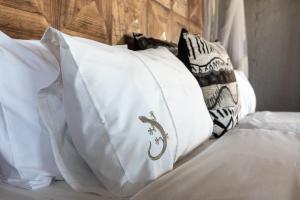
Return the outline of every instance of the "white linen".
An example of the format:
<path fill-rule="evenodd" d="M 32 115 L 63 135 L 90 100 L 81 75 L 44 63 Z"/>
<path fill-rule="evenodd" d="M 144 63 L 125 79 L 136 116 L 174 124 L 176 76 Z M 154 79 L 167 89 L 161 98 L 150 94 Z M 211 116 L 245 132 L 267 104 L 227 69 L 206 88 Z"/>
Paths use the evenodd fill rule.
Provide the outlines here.
<path fill-rule="evenodd" d="M 216 42 L 214 41 L 219 40 L 218 36 L 219 32 L 219 0 L 204 0 L 204 10 L 203 8 L 204 14 L 204 32 L 203 37 L 207 40 L 211 42 Z"/>
<path fill-rule="evenodd" d="M 244 0 L 218 0 L 223 9 L 224 15 L 219 15 L 219 21 L 218 21 L 220 29 L 219 32 L 219 39 L 221 43 L 227 51 L 231 59 L 233 65 L 235 69 L 238 69 L 243 71 L 248 78 L 248 58 L 247 41 L 246 24 L 244 4 Z"/>
<path fill-rule="evenodd" d="M 33 191 L 25 190 L 10 186 L 10 185 L 0 183 L 0 199 L 11 200 L 21 200 L 19 199 L 26 200 L 49 200 L 47 199 L 56 200 L 113 200 L 124 200 L 127 198 L 121 198 L 113 197 L 104 193 L 100 195 L 98 194 L 80 192 L 76 192 L 64 181 L 55 181 L 48 187 Z M 198 154 L 205 150 L 209 146 L 211 145 L 217 140 L 213 139 L 209 139 L 204 142 L 192 152 L 188 155 L 176 162 L 174 168 L 180 167 L 182 165 L 186 162 L 194 157 Z"/>
<path fill-rule="evenodd" d="M 25 190 L 10 186 L 10 185 L 0 183 L 0 199 L 11 200 L 42 200 L 50 199 L 53 200 L 90 200 L 124 200 L 128 198 L 121 198 L 113 197 L 104 193 L 99 196 L 99 191 L 97 194 L 80 192 L 76 192 L 64 181 L 55 181 L 48 187 L 33 191 Z M 211 145 L 217 140 L 213 139 L 209 139 L 204 142 L 192 152 L 188 155 L 176 162 L 174 168 L 180 167 L 182 165 L 186 162 L 194 157 L 198 154 L 205 150 L 209 146 Z"/>
<path fill-rule="evenodd" d="M 47 86 L 54 80 L 58 73 L 58 64 L 54 56 L 42 45 L 37 41 L 13 40 L 0 31 L 0 129 L 0 180 L 7 183 L 20 187 L 30 189 L 35 189 L 47 186 L 51 183 L 52 178 L 61 177 L 54 160 L 49 138 L 48 134 L 40 120 L 38 112 L 38 99 L 37 94 L 40 88 Z"/>
<path fill-rule="evenodd" d="M 41 112 L 49 130 L 55 134 L 57 126 L 52 124 L 51 114 L 56 108 L 56 104 L 51 105 L 51 100 L 55 98 L 63 100 L 67 123 L 71 139 L 79 153 L 86 162 L 96 176 L 107 189 L 115 195 L 122 196 L 130 196 L 151 181 L 173 168 L 173 164 L 180 158 L 190 152 L 212 134 L 212 122 L 205 104 L 200 87 L 192 75 L 178 59 L 165 48 L 153 49 L 135 52 L 69 36 L 51 28 L 45 33 L 42 41 L 56 54 L 61 66 L 61 73 L 56 82 L 41 93 Z M 63 157 L 60 150 L 63 140 L 53 145 L 55 157 Z M 100 185 L 96 181 L 94 189 L 77 186 L 78 190 L 94 191 Z M 90 180 L 78 180 L 82 183 L 76 184 L 82 186 L 87 182 L 92 187 Z M 72 168 L 68 168 L 68 175 L 72 174 Z M 59 140 L 52 140 L 53 144 Z M 69 182 L 75 189 L 73 182 Z M 63 161 L 66 167 L 67 161 Z"/>
<path fill-rule="evenodd" d="M 132 198 L 134 200 L 150 200 L 154 199 L 175 200 L 190 199 L 188 200 L 211 199 L 234 200 L 251 200 L 255 199 L 272 200 L 295 200 L 300 198 L 300 179 L 299 154 L 300 134 L 298 133 L 259 129 L 240 129 L 234 128 L 201 153 L 183 165 L 163 176 L 154 182 L 147 186 Z"/>
<path fill-rule="evenodd" d="M 253 113 L 255 112 L 256 106 L 256 98 L 254 90 L 249 81 L 245 75 L 243 71 L 235 70 L 234 69 L 236 79 L 238 86 L 239 95 L 240 99 L 240 103 L 239 120 L 240 120 L 246 117 L 248 114 Z"/>
<path fill-rule="evenodd" d="M 107 199 L 113 198 L 112 194 L 108 192 L 95 176 L 89 167 L 80 155 L 74 145 L 72 140 L 70 136 L 65 117 L 64 108 L 62 100 L 62 87 L 59 86 L 60 82 L 56 82 L 50 86 L 46 88 L 41 90 L 39 94 L 40 101 L 39 110 L 48 110 L 48 112 L 41 112 L 41 117 L 45 124 L 50 134 L 51 142 L 56 163 L 59 169 L 67 183 L 76 191 L 81 192 L 85 192 L 96 193 L 101 196 L 103 196 Z"/>
<path fill-rule="evenodd" d="M 239 69 L 245 73 L 246 77 L 248 77 L 248 59 L 247 44 L 246 25 L 244 4 L 244 0 L 204 0 L 204 37 L 209 41 L 213 42 L 219 40 L 223 46 L 224 46 L 228 53 L 235 69 Z"/>
<path fill-rule="evenodd" d="M 261 112 L 256 112 L 252 114 L 251 114 L 242 120 L 241 120 L 237 126 L 237 128 L 242 129 L 266 129 L 271 130 L 290 131 L 295 132 L 300 134 L 300 112 L 276 112 L 265 111 Z"/>
<path fill-rule="evenodd" d="M 70 188 L 70 187 L 66 182 L 62 181 L 56 181 L 48 187 L 33 191 L 25 190 L 8 185 L 0 183 L 0 199 L 3 200 L 121 200 L 117 198 L 112 198 L 105 196 L 100 196 L 95 194 L 89 193 L 84 193 L 76 192 Z"/>

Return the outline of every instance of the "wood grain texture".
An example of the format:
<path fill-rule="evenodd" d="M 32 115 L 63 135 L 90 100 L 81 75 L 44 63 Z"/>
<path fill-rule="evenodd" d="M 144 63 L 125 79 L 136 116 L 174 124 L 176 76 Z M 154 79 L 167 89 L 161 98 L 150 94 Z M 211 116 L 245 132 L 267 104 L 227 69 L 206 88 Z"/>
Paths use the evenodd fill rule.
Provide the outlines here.
<path fill-rule="evenodd" d="M 202 0 L 0 0 L 0 31 L 4 32 L 12 37 L 22 39 L 40 39 L 45 29 L 49 26 L 54 27 L 68 34 L 83 37 L 110 44 L 118 44 L 123 43 L 123 34 L 135 32 L 139 32 L 152 37 L 177 42 L 181 27 L 189 28 L 194 32 L 201 34 L 203 30 L 203 23 Z"/>

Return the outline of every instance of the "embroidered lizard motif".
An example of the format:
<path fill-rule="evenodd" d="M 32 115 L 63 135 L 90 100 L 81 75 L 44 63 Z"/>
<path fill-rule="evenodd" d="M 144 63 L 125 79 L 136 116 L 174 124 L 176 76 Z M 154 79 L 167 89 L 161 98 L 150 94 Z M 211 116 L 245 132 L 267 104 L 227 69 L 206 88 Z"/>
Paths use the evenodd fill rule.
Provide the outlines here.
<path fill-rule="evenodd" d="M 157 155 L 152 155 L 151 152 L 151 148 L 152 144 L 151 141 L 148 150 L 148 155 L 151 160 L 157 160 L 161 158 L 165 151 L 167 147 L 167 143 L 168 135 L 164 130 L 162 126 L 158 123 L 155 116 L 153 112 L 151 110 L 150 114 L 150 118 L 148 118 L 144 116 L 139 116 L 139 118 L 143 123 L 147 123 L 151 125 L 152 126 L 148 129 L 148 133 L 151 135 L 152 135 L 158 130 L 161 136 L 155 138 L 155 143 L 158 144 L 159 144 L 160 141 L 162 141 L 163 145 L 161 152 Z"/>

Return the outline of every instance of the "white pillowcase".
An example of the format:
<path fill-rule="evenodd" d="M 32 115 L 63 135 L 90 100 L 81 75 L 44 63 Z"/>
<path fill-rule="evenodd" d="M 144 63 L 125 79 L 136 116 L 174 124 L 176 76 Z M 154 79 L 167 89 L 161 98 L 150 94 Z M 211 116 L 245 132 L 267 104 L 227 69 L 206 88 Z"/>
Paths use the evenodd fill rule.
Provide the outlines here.
<path fill-rule="evenodd" d="M 241 106 L 239 116 L 239 120 L 240 120 L 247 116 L 248 114 L 253 113 L 255 112 L 256 108 L 256 98 L 254 90 L 249 81 L 245 75 L 244 72 L 238 70 L 234 70 L 238 86 L 239 90 Z"/>
<path fill-rule="evenodd" d="M 73 37 L 64 34 L 50 27 L 41 41 L 53 52 L 58 52 L 57 57 L 61 66 L 61 77 L 58 77 L 57 82 L 42 91 L 41 96 L 41 113 L 49 129 L 53 134 L 62 133 L 55 125 L 51 124 L 51 113 L 58 109 L 51 105 L 52 99 L 62 99 L 64 103 L 65 114 L 71 140 L 79 153 L 99 180 L 109 191 L 118 196 L 129 197 L 150 182 L 173 168 L 173 164 L 181 157 L 187 154 L 212 134 L 212 121 L 206 107 L 200 87 L 192 75 L 179 60 L 166 49 L 162 48 L 135 52 Z M 79 186 L 86 184 L 93 186 L 89 180 L 79 183 L 69 182 L 74 189 L 92 191 L 100 185 L 95 185 L 93 189 Z M 61 151 L 63 142 L 54 145 L 56 157 L 63 158 Z M 71 178 L 76 177 L 69 167 L 67 172 L 62 172 L 74 181 L 85 181 Z M 70 165 L 67 160 L 62 161 L 65 167 Z M 53 140 L 54 144 L 59 140 Z"/>
<path fill-rule="evenodd" d="M 53 155 L 48 134 L 40 120 L 38 110 L 38 93 L 39 89 L 45 87 L 55 80 L 58 73 L 58 63 L 54 56 L 38 41 L 33 41 L 15 40 L 8 37 L 4 33 L 0 32 L 0 95 L 0 177 L 1 181 L 20 187 L 30 189 L 37 189 L 49 185 L 54 177 L 61 177 L 56 165 Z"/>

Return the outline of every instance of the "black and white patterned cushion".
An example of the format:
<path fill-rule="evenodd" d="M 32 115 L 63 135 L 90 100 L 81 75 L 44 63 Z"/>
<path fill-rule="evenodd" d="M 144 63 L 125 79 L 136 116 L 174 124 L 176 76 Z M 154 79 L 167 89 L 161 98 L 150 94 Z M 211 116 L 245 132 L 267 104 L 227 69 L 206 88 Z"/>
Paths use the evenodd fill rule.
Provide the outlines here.
<path fill-rule="evenodd" d="M 234 70 L 229 57 L 225 49 L 218 43 L 212 43 L 205 40 L 200 36 L 190 33 L 183 28 L 180 38 L 178 48 L 178 57 L 188 68 L 194 75 L 202 89 L 205 101 L 214 123 L 214 128 L 213 133 L 215 137 L 219 137 L 235 126 L 238 120 L 239 107 L 239 99 L 238 88 L 234 72 Z"/>

